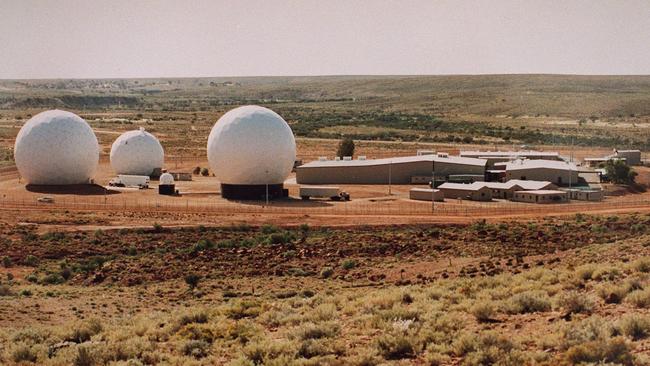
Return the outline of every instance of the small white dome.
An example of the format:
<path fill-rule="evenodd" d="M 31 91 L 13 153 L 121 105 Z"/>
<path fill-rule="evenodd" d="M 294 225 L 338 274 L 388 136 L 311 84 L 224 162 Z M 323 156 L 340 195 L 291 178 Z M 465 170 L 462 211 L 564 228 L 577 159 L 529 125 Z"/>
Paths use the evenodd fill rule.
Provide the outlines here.
<path fill-rule="evenodd" d="M 140 128 L 141 129 L 126 132 L 118 137 L 112 145 L 110 155 L 110 161 L 114 171 L 118 174 L 141 175 L 151 175 L 155 168 L 162 168 L 164 161 L 164 151 L 158 139 L 153 135 Z"/>
<path fill-rule="evenodd" d="M 229 111 L 222 116 L 213 127 L 209 136 L 207 147 L 208 161 L 215 175 L 221 183 L 245 185 L 282 184 L 291 171 L 296 157 L 296 148 L 294 136 L 288 124 L 281 116 L 269 109 L 258 106 L 243 106 Z"/>
<path fill-rule="evenodd" d="M 80 117 L 73 113 L 59 110 L 50 110 L 38 114 L 26 122 L 17 135 L 14 150 L 15 161 L 20 174 L 29 184 L 46 185 L 86 184 L 94 175 L 97 168 L 99 157 L 99 147 L 97 139 L 91 127 Z"/>
<path fill-rule="evenodd" d="M 164 173 L 159 176 L 159 184 L 162 185 L 170 185 L 174 184 L 174 180 L 173 175 L 167 172 Z"/>

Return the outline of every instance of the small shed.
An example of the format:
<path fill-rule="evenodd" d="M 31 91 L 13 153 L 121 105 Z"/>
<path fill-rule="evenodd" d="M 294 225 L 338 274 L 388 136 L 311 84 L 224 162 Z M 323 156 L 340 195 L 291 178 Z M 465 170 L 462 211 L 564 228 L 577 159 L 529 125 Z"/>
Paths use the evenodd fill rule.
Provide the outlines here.
<path fill-rule="evenodd" d="M 569 195 L 570 199 L 574 200 L 591 201 L 602 201 L 604 198 L 604 191 L 601 189 L 564 189 Z"/>
<path fill-rule="evenodd" d="M 445 198 L 457 198 L 478 201 L 492 201 L 492 190 L 482 182 L 477 182 L 470 184 L 444 183 L 437 187 L 443 192 Z"/>
<path fill-rule="evenodd" d="M 409 198 L 413 200 L 432 201 L 444 201 L 444 195 L 442 191 L 438 189 L 422 188 L 412 188 L 409 192 Z"/>

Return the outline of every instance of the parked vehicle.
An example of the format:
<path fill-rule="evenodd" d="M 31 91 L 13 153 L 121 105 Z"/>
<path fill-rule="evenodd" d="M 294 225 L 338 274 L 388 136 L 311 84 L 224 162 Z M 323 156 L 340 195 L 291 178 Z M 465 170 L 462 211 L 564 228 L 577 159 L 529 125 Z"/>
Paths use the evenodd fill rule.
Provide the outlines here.
<path fill-rule="evenodd" d="M 118 187 L 137 187 L 141 189 L 145 189 L 149 187 L 150 180 L 150 176 L 132 175 L 119 175 L 109 181 L 109 186 Z"/>
<path fill-rule="evenodd" d="M 45 196 L 37 198 L 37 201 L 43 203 L 54 203 L 54 198 L 49 196 Z"/>
<path fill-rule="evenodd" d="M 350 195 L 346 192 L 341 192 L 339 187 L 333 186 L 300 186 L 299 191 L 300 197 L 304 200 L 308 200 L 311 198 L 328 198 L 334 201 L 350 201 Z"/>

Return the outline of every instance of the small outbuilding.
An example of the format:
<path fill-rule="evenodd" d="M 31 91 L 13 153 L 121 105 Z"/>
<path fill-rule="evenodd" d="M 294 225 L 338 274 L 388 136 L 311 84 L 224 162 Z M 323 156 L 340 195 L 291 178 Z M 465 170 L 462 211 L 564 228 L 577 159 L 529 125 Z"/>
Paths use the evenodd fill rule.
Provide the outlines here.
<path fill-rule="evenodd" d="M 444 201 L 444 195 L 442 191 L 438 189 L 422 188 L 412 188 L 409 192 L 409 198 L 413 200 L 430 201 Z"/>
<path fill-rule="evenodd" d="M 511 180 L 503 183 L 499 182 L 487 182 L 483 184 L 491 189 L 493 198 L 510 199 L 512 198 L 515 192 L 519 191 L 542 190 L 552 190 L 557 189 L 556 185 L 550 182 L 546 181 Z"/>
<path fill-rule="evenodd" d="M 601 189 L 562 189 L 569 194 L 569 198 L 573 200 L 590 201 L 602 201 L 604 198 L 604 191 Z"/>
<path fill-rule="evenodd" d="M 563 203 L 568 202 L 568 193 L 564 191 L 556 190 L 533 190 L 531 191 L 520 191 L 514 192 L 512 200 L 518 202 L 537 203 L 541 204 L 550 203 Z"/>
<path fill-rule="evenodd" d="M 641 151 L 639 150 L 615 150 L 615 157 L 625 159 L 625 161 L 628 165 L 633 166 L 641 165 Z"/>
<path fill-rule="evenodd" d="M 437 187 L 443 192 L 445 198 L 459 199 L 464 199 L 476 201 L 492 201 L 492 190 L 482 182 L 476 182 L 471 184 L 448 183 L 444 183 Z"/>

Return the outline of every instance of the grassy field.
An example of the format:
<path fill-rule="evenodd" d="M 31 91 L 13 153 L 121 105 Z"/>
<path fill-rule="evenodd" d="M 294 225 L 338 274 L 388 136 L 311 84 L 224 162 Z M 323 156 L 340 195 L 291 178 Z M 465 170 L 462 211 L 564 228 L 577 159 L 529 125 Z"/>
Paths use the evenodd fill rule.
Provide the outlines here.
<path fill-rule="evenodd" d="M 47 365 L 138 365 L 142 364 L 201 365 L 381 365 L 488 365 L 568 365 L 586 363 L 641 365 L 649 363 L 650 338 L 650 217 L 644 215 L 578 216 L 530 221 L 491 223 L 480 221 L 465 225 L 440 225 L 337 229 L 302 227 L 285 229 L 272 226 L 252 227 L 245 225 L 218 228 L 198 227 L 172 230 L 159 225 L 144 229 L 99 231 L 35 232 L 33 227 L 4 225 L 0 294 L 0 364 L 33 363 Z"/>

